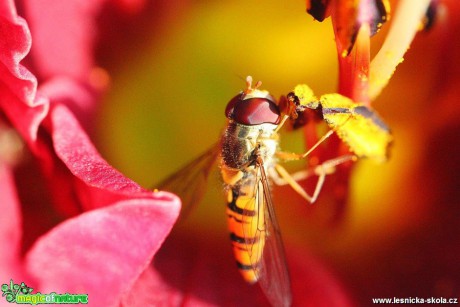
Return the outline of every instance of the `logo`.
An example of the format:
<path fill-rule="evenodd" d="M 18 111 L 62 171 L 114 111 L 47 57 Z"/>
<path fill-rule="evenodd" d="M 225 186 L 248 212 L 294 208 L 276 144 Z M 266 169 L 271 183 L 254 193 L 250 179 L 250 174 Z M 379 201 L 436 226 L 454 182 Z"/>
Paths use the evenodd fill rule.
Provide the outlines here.
<path fill-rule="evenodd" d="M 6 301 L 10 303 L 35 305 L 40 304 L 88 304 L 88 294 L 68 294 L 70 293 L 60 294 L 54 292 L 47 294 L 43 294 L 39 292 L 35 294 L 32 294 L 33 288 L 28 287 L 23 281 L 21 284 L 14 284 L 12 279 L 9 284 L 3 284 L 1 287 L 2 293 L 2 297 L 5 297 Z"/>

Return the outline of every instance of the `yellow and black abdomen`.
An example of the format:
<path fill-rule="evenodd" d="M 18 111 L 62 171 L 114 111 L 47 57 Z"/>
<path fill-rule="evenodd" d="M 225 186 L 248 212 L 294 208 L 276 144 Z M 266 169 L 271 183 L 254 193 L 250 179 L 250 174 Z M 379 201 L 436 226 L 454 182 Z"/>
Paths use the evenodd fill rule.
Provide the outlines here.
<path fill-rule="evenodd" d="M 273 139 L 265 139 L 261 136 L 268 129 L 270 133 L 276 126 L 248 126 L 230 122 L 227 127 L 222 140 L 222 151 L 221 172 L 224 183 L 227 203 L 227 215 L 231 241 L 237 266 L 245 280 L 250 283 L 257 282 L 257 266 L 262 256 L 265 242 L 265 232 L 257 231 L 264 225 L 258 225 L 264 222 L 264 208 L 260 204 L 257 191 L 260 184 L 257 175 L 257 167 L 255 163 L 256 156 L 255 152 L 256 148 L 262 148 L 264 158 L 270 164 L 272 160 L 272 155 L 277 145 L 277 141 Z"/>
<path fill-rule="evenodd" d="M 255 270 L 261 258 L 265 242 L 264 233 L 259 233 L 257 229 L 260 211 L 259 213 L 257 206 L 257 198 L 254 194 L 254 184 L 250 183 L 255 181 L 247 177 L 254 177 L 249 171 L 241 181 L 236 185 L 232 186 L 228 186 L 227 193 L 227 207 L 226 211 L 228 220 L 228 225 L 230 233 L 230 237 L 237 266 L 240 272 L 246 281 L 250 283 L 256 282 L 257 278 Z"/>

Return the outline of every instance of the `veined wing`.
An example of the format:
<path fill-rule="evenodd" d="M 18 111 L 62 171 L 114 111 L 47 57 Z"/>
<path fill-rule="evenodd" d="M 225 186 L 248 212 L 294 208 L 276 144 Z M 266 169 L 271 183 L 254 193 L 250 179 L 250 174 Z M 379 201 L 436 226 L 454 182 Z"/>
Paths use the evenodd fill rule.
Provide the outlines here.
<path fill-rule="evenodd" d="M 181 198 L 182 204 L 181 218 L 185 217 L 191 210 L 194 205 L 200 202 L 206 190 L 209 174 L 220 152 L 220 143 L 217 143 L 210 148 L 205 152 L 182 168 L 158 184 L 155 189 L 168 191 L 178 195 Z"/>
<path fill-rule="evenodd" d="M 255 201 L 254 207 L 255 213 L 252 220 L 243 221 L 244 226 L 243 230 L 246 242 L 256 242 L 259 244 L 252 244 L 248 243 L 246 247 L 248 252 L 252 267 L 262 290 L 273 306 L 291 306 L 292 299 L 289 274 L 288 270 L 279 226 L 276 218 L 267 177 L 262 161 L 257 163 L 256 168 L 256 178 L 254 191 Z"/>

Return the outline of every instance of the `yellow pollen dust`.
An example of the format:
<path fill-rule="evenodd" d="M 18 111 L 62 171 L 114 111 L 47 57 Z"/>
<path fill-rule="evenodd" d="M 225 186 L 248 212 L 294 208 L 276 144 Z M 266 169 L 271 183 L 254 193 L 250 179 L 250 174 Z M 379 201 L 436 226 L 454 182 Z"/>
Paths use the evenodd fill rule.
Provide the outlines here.
<path fill-rule="evenodd" d="M 303 84 L 298 84 L 294 89 L 294 93 L 299 99 L 301 104 L 305 105 L 306 104 L 313 101 L 317 100 L 317 99 L 314 94 L 312 89 L 307 85 Z"/>

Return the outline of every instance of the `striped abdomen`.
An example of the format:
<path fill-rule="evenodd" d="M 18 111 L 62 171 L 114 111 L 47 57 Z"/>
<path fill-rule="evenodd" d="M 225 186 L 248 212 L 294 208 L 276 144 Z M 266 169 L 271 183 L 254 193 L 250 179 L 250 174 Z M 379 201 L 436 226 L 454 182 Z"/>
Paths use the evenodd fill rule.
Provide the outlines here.
<path fill-rule="evenodd" d="M 247 172 L 244 179 L 242 179 L 235 185 L 227 185 L 227 215 L 231 241 L 237 266 L 241 274 L 247 282 L 252 283 L 257 282 L 257 275 L 255 271 L 262 256 L 265 242 L 265 233 L 258 232 L 259 221 L 263 223 L 263 218 L 259 218 L 264 212 L 258 208 L 258 196 L 254 194 L 255 183 L 254 176 L 251 172 Z M 226 173 L 225 168 L 221 172 Z"/>

